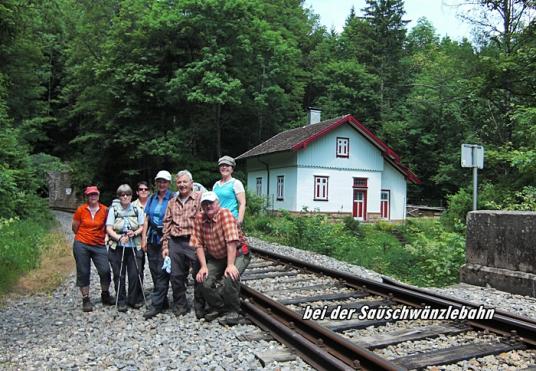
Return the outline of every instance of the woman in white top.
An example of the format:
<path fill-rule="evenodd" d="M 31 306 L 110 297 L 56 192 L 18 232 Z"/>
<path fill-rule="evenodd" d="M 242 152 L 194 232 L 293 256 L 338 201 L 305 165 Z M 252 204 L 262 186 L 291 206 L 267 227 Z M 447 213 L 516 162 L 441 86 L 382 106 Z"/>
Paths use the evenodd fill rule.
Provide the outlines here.
<path fill-rule="evenodd" d="M 222 177 L 222 179 L 216 182 L 213 187 L 213 190 L 217 195 L 219 199 L 221 208 L 228 208 L 237 220 L 239 227 L 243 223 L 246 206 L 246 196 L 244 187 L 241 181 L 232 177 L 233 170 L 236 164 L 234 159 L 229 156 L 223 156 L 218 161 L 219 170 Z"/>

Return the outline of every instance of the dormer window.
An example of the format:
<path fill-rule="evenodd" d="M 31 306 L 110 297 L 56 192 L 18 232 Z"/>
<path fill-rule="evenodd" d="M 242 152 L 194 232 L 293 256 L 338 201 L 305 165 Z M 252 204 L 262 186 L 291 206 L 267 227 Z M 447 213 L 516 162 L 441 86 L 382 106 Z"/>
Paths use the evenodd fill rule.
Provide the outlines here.
<path fill-rule="evenodd" d="M 336 137 L 336 156 L 342 158 L 348 158 L 349 156 L 349 138 L 340 137 Z"/>

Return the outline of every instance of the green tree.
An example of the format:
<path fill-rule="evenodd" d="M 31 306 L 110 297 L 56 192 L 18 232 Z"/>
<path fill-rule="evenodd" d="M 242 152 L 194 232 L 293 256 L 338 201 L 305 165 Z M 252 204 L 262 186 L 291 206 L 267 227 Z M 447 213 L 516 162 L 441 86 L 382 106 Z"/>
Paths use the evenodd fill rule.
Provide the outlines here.
<path fill-rule="evenodd" d="M 403 91 L 402 87 L 404 74 L 401 63 L 404 53 L 404 44 L 406 32 L 405 26 L 409 22 L 403 19 L 405 13 L 403 0 L 366 0 L 366 6 L 363 10 L 368 27 L 363 28 L 364 43 L 360 62 L 364 63 L 371 73 L 375 74 L 379 78 L 380 118 L 389 113 L 395 105 Z"/>
<path fill-rule="evenodd" d="M 318 91 L 322 92 L 314 105 L 324 108 L 323 113 L 327 117 L 334 117 L 350 113 L 363 122 L 370 126 L 374 126 L 374 122 L 375 114 L 379 104 L 378 96 L 375 92 L 378 84 L 377 78 L 366 71 L 365 67 L 354 61 L 346 60 L 329 62 L 323 65 L 315 76 L 314 81 L 317 87 Z"/>

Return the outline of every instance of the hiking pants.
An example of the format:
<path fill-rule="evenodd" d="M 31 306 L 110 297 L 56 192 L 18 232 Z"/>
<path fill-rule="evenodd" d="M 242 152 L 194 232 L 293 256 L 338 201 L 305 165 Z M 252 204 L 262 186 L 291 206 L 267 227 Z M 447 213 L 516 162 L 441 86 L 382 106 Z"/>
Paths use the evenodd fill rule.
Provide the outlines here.
<path fill-rule="evenodd" d="M 189 244 L 190 236 L 182 237 L 171 237 L 169 241 L 169 255 L 171 259 L 171 273 L 170 278 L 173 294 L 173 303 L 174 307 L 188 307 L 186 295 L 186 288 L 188 281 L 188 273 L 192 267 L 192 275 L 194 283 L 194 307 L 198 309 L 204 309 L 204 300 L 199 289 L 200 284 L 197 283 L 196 276 L 200 268 L 199 262 L 197 258 L 195 250 Z"/>
<path fill-rule="evenodd" d="M 117 246 L 116 249 L 109 249 L 109 259 L 112 267 L 114 284 L 118 304 L 127 304 L 132 306 L 138 303 L 143 302 L 142 289 L 140 285 L 139 276 L 143 272 L 138 272 L 136 265 L 141 269 L 141 262 L 143 255 L 143 251 L 133 248 Z M 128 276 L 128 297 L 126 294 L 126 276 Z M 123 265 L 121 270 L 121 261 L 124 248 Z M 120 284 L 119 292 L 118 290 L 119 282 Z"/>
<path fill-rule="evenodd" d="M 166 271 L 162 269 L 163 261 L 161 245 L 151 244 L 147 244 L 147 254 L 149 265 L 154 287 L 151 297 L 151 303 L 154 308 L 162 310 L 167 302 L 167 298 L 170 276 Z"/>
<path fill-rule="evenodd" d="M 88 287 L 90 284 L 90 280 L 91 260 L 96 268 L 100 278 L 101 287 L 108 287 L 111 281 L 110 266 L 109 266 L 107 250 L 105 246 L 97 246 L 87 245 L 76 240 L 73 242 L 73 253 L 76 263 L 77 276 L 76 285 L 78 287 Z"/>
<path fill-rule="evenodd" d="M 240 279 L 236 280 L 223 276 L 227 265 L 227 258 L 219 259 L 215 259 L 206 254 L 208 273 L 204 281 L 201 285 L 201 291 L 204 298 L 211 308 L 211 309 L 224 310 L 232 312 L 240 312 L 240 303 L 239 299 L 240 287 Z M 247 267 L 251 259 L 250 254 L 236 256 L 235 265 L 241 276 Z M 215 283 L 223 278 L 223 287 L 217 289 Z"/>

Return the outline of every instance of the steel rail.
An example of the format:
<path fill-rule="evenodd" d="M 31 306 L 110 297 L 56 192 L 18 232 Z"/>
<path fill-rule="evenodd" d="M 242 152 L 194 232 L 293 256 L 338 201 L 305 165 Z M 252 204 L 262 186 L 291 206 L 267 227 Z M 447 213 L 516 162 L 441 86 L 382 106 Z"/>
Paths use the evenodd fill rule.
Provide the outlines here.
<path fill-rule="evenodd" d="M 446 308 L 450 307 L 458 309 L 464 306 L 470 309 L 479 307 L 472 303 L 457 301 L 434 294 L 426 293 L 421 290 L 413 290 L 412 288 L 379 282 L 364 278 L 348 273 L 338 271 L 320 266 L 297 259 L 254 247 L 251 247 L 252 252 L 258 255 L 293 265 L 309 271 L 329 276 L 343 280 L 352 286 L 380 296 L 388 297 L 393 301 L 417 307 L 429 306 L 435 308 Z M 485 320 L 471 320 L 466 322 L 472 326 L 486 330 L 506 336 L 514 336 L 519 340 L 536 347 L 536 325 L 533 321 L 527 320 L 496 312 L 493 319 Z"/>
<path fill-rule="evenodd" d="M 414 291 L 437 297 L 445 298 L 445 299 L 453 301 L 463 305 L 468 306 L 478 307 L 479 304 L 467 300 L 459 299 L 455 297 L 445 294 L 440 294 L 429 291 L 425 289 L 402 283 L 395 280 L 389 277 L 382 276 L 382 281 L 387 284 L 401 287 L 410 289 Z M 536 325 L 536 320 L 532 318 L 527 317 L 511 313 L 499 309 L 495 309 L 495 313 L 503 315 L 511 318 L 529 323 Z"/>
<path fill-rule="evenodd" d="M 364 347 L 359 346 L 340 335 L 310 320 L 305 320 L 297 313 L 246 285 L 241 285 L 241 296 L 246 299 L 241 304 L 254 323 L 261 323 L 279 340 L 290 345 L 298 350 L 303 357 L 313 366 L 323 369 L 326 362 L 331 362 L 329 358 L 325 358 L 325 353 L 342 361 L 345 369 L 386 370 L 405 370 L 405 368 L 379 356 Z M 297 336 L 306 340 L 311 347 L 307 348 L 303 343 L 295 341 Z M 260 313 L 273 319 L 257 319 Z M 316 356 L 310 360 L 311 352 Z M 286 332 L 281 331 L 286 328 Z M 326 369 L 335 369 L 331 367 Z"/>
<path fill-rule="evenodd" d="M 354 368 L 341 361 L 330 354 L 316 344 L 309 341 L 299 334 L 293 331 L 290 327 L 279 321 L 269 314 L 265 312 L 256 305 L 246 301 L 242 301 L 242 308 L 247 314 L 249 319 L 258 326 L 271 333 L 274 338 L 292 348 L 297 352 L 304 361 L 318 370 L 353 370 Z"/>

